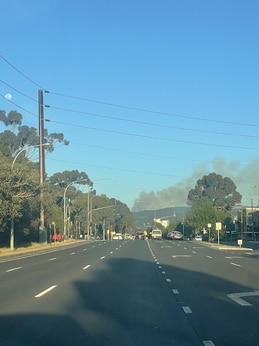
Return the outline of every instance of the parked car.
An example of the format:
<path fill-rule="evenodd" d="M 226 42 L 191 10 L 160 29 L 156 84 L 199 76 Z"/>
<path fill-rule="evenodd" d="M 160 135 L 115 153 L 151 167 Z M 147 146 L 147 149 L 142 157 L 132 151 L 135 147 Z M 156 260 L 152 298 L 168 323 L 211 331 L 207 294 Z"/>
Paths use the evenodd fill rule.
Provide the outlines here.
<path fill-rule="evenodd" d="M 195 238 L 196 241 L 202 241 L 202 236 L 200 235 L 196 235 Z"/>
<path fill-rule="evenodd" d="M 63 235 L 62 235 L 58 233 L 54 234 L 51 236 L 51 241 L 54 242 L 60 242 L 64 240 L 64 239 Z"/>

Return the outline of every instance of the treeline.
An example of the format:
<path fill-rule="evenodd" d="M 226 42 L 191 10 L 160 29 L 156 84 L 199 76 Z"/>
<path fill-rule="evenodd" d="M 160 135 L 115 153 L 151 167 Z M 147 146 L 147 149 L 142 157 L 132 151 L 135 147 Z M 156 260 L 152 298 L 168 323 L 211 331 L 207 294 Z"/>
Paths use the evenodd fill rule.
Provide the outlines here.
<path fill-rule="evenodd" d="M 15 248 L 24 243 L 39 242 L 40 208 L 44 208 L 44 223 L 48 241 L 53 232 L 61 234 L 67 237 L 82 237 L 91 236 L 104 238 L 112 231 L 124 233 L 133 226 L 133 217 L 128 207 L 121 202 L 104 195 L 98 195 L 94 188 L 93 183 L 87 173 L 75 170 L 71 171 L 57 172 L 51 177 L 46 176 L 42 185 L 39 184 L 39 165 L 36 159 L 39 149 L 39 136 L 36 128 L 22 125 L 22 115 L 16 111 L 6 112 L 0 110 L 0 122 L 7 128 L 0 133 L 0 247 L 9 246 L 11 230 L 13 223 Z M 45 129 L 44 141 L 49 144 L 45 146 L 46 153 L 54 151 L 56 143 L 69 144 L 62 133 L 49 133 Z"/>

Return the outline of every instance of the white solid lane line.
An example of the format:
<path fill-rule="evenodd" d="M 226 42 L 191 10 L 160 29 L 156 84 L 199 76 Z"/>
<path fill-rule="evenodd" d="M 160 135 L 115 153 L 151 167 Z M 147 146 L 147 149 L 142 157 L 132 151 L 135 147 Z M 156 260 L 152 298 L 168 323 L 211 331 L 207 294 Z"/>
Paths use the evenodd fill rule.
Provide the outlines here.
<path fill-rule="evenodd" d="M 21 269 L 23 267 L 14 267 L 16 268 L 12 268 L 8 270 L 5 271 L 8 272 L 9 272 Z"/>
<path fill-rule="evenodd" d="M 35 298 L 37 298 L 41 297 L 46 294 L 58 286 L 56 285 L 52 285 L 54 286 L 51 286 L 45 290 L 36 295 L 35 294 Z"/>

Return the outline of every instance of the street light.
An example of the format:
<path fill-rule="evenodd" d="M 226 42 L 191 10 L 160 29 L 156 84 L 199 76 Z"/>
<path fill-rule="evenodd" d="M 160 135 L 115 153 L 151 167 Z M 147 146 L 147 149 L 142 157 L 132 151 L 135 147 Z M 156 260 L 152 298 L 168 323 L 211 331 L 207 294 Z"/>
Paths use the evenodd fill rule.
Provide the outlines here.
<path fill-rule="evenodd" d="M 13 170 L 15 162 L 16 162 L 16 160 L 21 153 L 31 148 L 39 147 L 44 146 L 48 146 L 51 144 L 49 143 L 45 143 L 43 144 L 33 145 L 27 146 L 22 149 L 18 152 L 14 158 L 12 163 L 11 170 Z"/>
<path fill-rule="evenodd" d="M 87 215 L 87 240 L 89 240 L 90 236 L 90 215 L 92 215 L 92 206 L 90 209 L 90 184 L 88 187 L 88 198 Z M 107 180 L 115 180 L 112 178 L 104 178 L 100 179 L 94 180 L 92 182 L 91 188 L 93 188 L 93 183 L 96 182 Z M 106 208 L 106 207 L 102 208 L 96 208 L 99 209 L 97 210 Z"/>
<path fill-rule="evenodd" d="M 43 143 L 45 144 L 33 145 L 25 147 L 18 152 L 14 158 L 12 164 L 11 168 L 11 172 L 13 171 L 16 160 L 21 153 L 31 148 L 45 146 L 50 145 L 50 143 Z M 11 222 L 10 239 L 10 250 L 13 251 L 14 249 L 14 218 L 12 214 Z"/>
<path fill-rule="evenodd" d="M 66 236 L 66 224 L 67 220 L 66 211 L 66 193 L 69 187 L 74 184 L 76 183 L 85 182 L 89 182 L 89 179 L 79 179 L 81 180 L 77 180 L 72 182 L 67 185 L 64 191 L 63 200 L 63 215 L 64 231 L 64 240 Z"/>
<path fill-rule="evenodd" d="M 89 179 L 82 179 L 74 181 L 67 185 L 64 191 L 63 202 L 63 213 L 64 233 L 64 239 L 66 236 L 66 224 L 67 220 L 66 213 L 66 193 L 69 187 L 75 183 L 86 182 L 88 182 L 88 195 L 87 218 L 87 236 L 89 241 L 90 231 L 90 222 L 89 218 L 92 211 L 90 211 L 90 187 L 92 188 L 94 182 L 106 180 L 113 180 L 113 178 L 105 178 L 101 179 L 95 180 L 89 183 Z"/>

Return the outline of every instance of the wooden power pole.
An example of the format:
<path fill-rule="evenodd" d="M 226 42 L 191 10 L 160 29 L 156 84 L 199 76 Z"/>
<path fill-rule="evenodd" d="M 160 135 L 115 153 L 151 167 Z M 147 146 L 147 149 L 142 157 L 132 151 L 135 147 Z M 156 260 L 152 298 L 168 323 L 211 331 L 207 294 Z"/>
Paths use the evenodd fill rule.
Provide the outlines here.
<path fill-rule="evenodd" d="M 39 239 L 40 243 L 47 242 L 47 233 L 45 225 L 45 214 L 43 202 L 42 200 L 43 196 L 43 186 L 45 179 L 45 150 L 44 143 L 45 145 L 44 132 L 44 113 L 43 94 L 43 90 L 39 89 L 41 90 L 38 90 L 38 97 L 39 119 L 39 141 L 40 139 L 39 146 L 39 177 L 40 191 L 41 189 L 40 196 L 40 216 L 39 235 Z"/>

